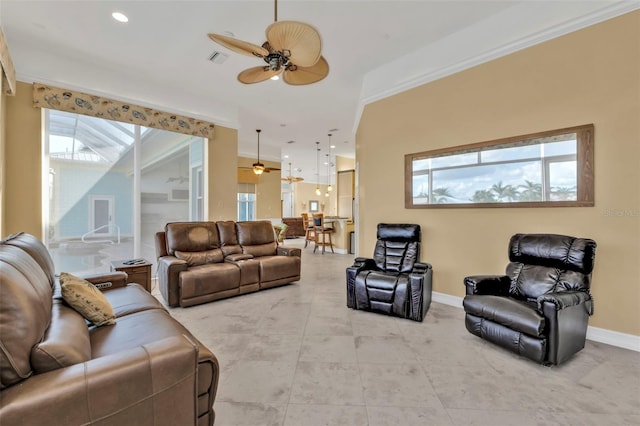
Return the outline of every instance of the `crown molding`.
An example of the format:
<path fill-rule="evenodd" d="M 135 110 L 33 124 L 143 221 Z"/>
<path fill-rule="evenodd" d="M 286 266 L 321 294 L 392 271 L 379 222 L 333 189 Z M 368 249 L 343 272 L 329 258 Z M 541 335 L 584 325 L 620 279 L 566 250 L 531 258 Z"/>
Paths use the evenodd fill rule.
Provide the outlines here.
<path fill-rule="evenodd" d="M 564 4 L 565 9 L 559 10 L 554 7 L 536 5 L 535 2 L 523 2 L 477 24 L 396 60 L 381 66 L 364 76 L 360 99 L 355 112 L 353 133 L 356 134 L 364 108 L 368 104 L 394 95 L 538 44 L 631 12 L 640 9 L 640 0 L 631 1 L 607 2 L 605 6 L 593 7 L 604 2 L 585 2 Z M 526 33 L 510 41 L 508 37 L 519 27 L 524 29 L 519 31 Z M 550 25 L 546 22 L 557 22 Z"/>

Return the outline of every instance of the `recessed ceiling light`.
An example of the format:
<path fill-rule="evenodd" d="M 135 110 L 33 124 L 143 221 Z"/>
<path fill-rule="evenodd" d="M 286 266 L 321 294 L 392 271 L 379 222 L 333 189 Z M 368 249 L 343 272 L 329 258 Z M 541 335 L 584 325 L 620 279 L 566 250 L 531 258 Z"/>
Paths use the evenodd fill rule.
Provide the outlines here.
<path fill-rule="evenodd" d="M 287 159 L 289 158 L 289 155 L 284 155 L 284 158 Z"/>
<path fill-rule="evenodd" d="M 119 22 L 124 23 L 128 22 L 128 17 L 124 14 L 120 12 L 114 12 L 113 11 L 112 16 L 115 20 Z"/>
<path fill-rule="evenodd" d="M 278 80 L 280 79 L 279 75 L 275 75 L 270 78 L 272 80 Z"/>
<path fill-rule="evenodd" d="M 335 149 L 337 147 L 335 145 L 331 145 L 330 147 L 331 149 Z"/>

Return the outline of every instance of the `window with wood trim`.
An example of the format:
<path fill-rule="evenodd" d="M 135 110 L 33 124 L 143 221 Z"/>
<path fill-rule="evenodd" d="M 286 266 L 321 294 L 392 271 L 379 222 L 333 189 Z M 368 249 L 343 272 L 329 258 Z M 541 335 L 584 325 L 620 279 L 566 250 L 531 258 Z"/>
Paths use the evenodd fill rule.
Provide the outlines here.
<path fill-rule="evenodd" d="M 504 207 L 594 206 L 594 182 L 593 165 L 594 125 L 580 126 L 442 149 L 405 155 L 405 208 Z"/>

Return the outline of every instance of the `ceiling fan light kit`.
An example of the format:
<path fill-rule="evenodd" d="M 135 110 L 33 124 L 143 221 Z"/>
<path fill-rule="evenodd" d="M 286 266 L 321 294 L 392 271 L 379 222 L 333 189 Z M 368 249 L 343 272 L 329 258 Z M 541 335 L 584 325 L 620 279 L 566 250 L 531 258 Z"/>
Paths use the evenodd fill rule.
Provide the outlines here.
<path fill-rule="evenodd" d="M 329 72 L 329 64 L 321 55 L 322 43 L 320 35 L 316 29 L 308 24 L 296 21 L 277 21 L 277 0 L 275 0 L 274 9 L 274 21 L 266 30 L 266 41 L 260 46 L 224 35 L 212 33 L 208 34 L 209 38 L 215 42 L 237 53 L 262 58 L 267 65 L 249 68 L 239 73 L 237 78 L 241 83 L 251 84 L 271 79 L 282 74 L 283 81 L 290 85 L 306 85 L 318 82 L 326 77 Z"/>

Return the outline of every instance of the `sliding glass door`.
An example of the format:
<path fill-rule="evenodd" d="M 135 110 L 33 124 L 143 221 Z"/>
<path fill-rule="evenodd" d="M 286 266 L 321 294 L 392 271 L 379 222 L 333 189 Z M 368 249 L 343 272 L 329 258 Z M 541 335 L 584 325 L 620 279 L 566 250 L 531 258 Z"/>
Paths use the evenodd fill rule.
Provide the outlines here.
<path fill-rule="evenodd" d="M 109 270 L 110 261 L 142 257 L 155 264 L 154 234 L 170 221 L 203 220 L 204 193 L 203 186 L 204 139 L 140 126 L 53 110 L 45 110 L 46 127 L 43 162 L 48 180 L 44 194 L 45 241 L 54 259 L 57 272 L 101 272 Z"/>

